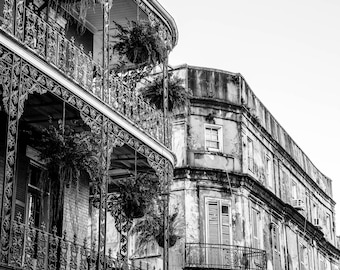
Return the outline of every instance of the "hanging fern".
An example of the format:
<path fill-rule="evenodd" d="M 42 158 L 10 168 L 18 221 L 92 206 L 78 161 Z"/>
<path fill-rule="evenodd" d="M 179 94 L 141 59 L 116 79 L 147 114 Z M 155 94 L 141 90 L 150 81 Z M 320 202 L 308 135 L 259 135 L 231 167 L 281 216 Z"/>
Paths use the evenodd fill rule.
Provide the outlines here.
<path fill-rule="evenodd" d="M 165 42 L 161 38 L 159 34 L 160 29 L 159 24 L 152 25 L 150 21 L 142 20 L 137 22 L 133 21 L 128 21 L 128 25 L 126 28 L 119 24 L 114 22 L 117 31 L 116 35 L 112 35 L 113 41 L 111 48 L 114 53 L 118 53 L 120 61 L 116 68 L 117 69 L 128 64 L 130 62 L 140 67 L 146 66 L 151 64 L 156 65 L 163 62 L 167 54 L 167 47 Z M 124 60 L 125 55 L 128 61 Z"/>
<path fill-rule="evenodd" d="M 158 178 L 155 175 L 147 173 L 137 173 L 137 175 L 128 178 L 116 180 L 115 184 L 119 190 L 120 198 L 120 202 L 122 209 L 127 217 L 131 220 L 135 218 L 139 218 L 143 216 L 146 208 L 148 208 L 158 196 L 160 187 Z"/>
<path fill-rule="evenodd" d="M 175 109 L 183 108 L 188 105 L 190 94 L 190 92 L 185 89 L 184 85 L 184 80 L 171 74 L 170 73 L 168 83 L 168 109 L 171 113 Z M 163 102 L 163 78 L 162 74 L 157 76 L 154 80 L 147 82 L 144 87 L 140 88 L 139 90 L 143 97 L 156 107 L 158 109 L 163 111 L 164 106 Z"/>
<path fill-rule="evenodd" d="M 144 216 L 136 222 L 131 231 L 133 233 L 137 235 L 137 244 L 138 248 L 143 249 L 146 245 L 152 241 L 156 241 L 159 246 L 164 248 L 164 226 L 163 213 L 160 206 L 162 202 L 158 200 L 158 204 L 150 207 Z M 168 220 L 169 224 L 168 230 L 169 234 L 169 248 L 175 245 L 177 240 L 180 238 L 175 231 L 175 224 L 178 214 L 177 210 L 176 212 L 169 216 Z"/>
<path fill-rule="evenodd" d="M 49 181 L 51 185 L 52 209 L 52 216 L 55 220 L 55 222 L 60 222 L 62 211 L 64 192 L 65 187 L 67 187 L 73 182 L 78 182 L 81 174 L 81 172 L 87 172 L 92 181 L 98 181 L 102 175 L 102 171 L 99 156 L 99 151 L 100 147 L 99 138 L 96 138 L 92 133 L 87 131 L 77 132 L 68 125 L 63 126 L 60 121 L 58 127 L 51 125 L 42 131 L 42 137 L 40 142 L 36 147 L 41 153 L 41 159 L 46 161 L 47 172 L 45 181 Z"/>

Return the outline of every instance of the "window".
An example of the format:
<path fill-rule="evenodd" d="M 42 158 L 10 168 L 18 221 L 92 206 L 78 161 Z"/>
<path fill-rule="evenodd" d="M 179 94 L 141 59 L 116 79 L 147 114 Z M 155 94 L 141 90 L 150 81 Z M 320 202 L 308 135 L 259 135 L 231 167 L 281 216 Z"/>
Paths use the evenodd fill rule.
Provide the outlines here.
<path fill-rule="evenodd" d="M 29 174 L 28 183 L 27 206 L 27 215 L 28 221 L 32 222 L 34 227 L 39 228 L 41 224 L 42 220 L 42 214 L 43 216 L 42 210 L 43 204 L 42 199 L 43 201 L 43 190 L 42 183 L 41 179 L 42 169 L 37 166 L 30 164 L 29 169 Z"/>
<path fill-rule="evenodd" d="M 292 187 L 291 194 L 292 200 L 294 200 L 298 199 L 297 192 L 298 194 L 297 190 L 297 186 L 296 182 L 292 180 L 292 182 L 291 189 Z"/>
<path fill-rule="evenodd" d="M 211 151 L 217 151 L 222 152 L 223 148 L 222 147 L 222 128 L 221 126 L 211 125 L 205 125 L 205 146 L 206 150 Z"/>
<path fill-rule="evenodd" d="M 274 269 L 281 269 L 280 249 L 280 243 L 279 232 L 279 228 L 277 224 L 277 223 L 272 222 L 274 223 L 271 223 L 272 244 L 273 258 Z"/>
<path fill-rule="evenodd" d="M 319 225 L 318 216 L 318 207 L 316 203 L 314 202 L 313 201 L 312 208 L 312 217 L 313 225 L 317 225 L 317 226 Z"/>
<path fill-rule="evenodd" d="M 301 265 L 300 269 L 303 270 L 307 270 L 309 269 L 308 264 L 309 266 L 308 254 L 308 250 L 306 246 L 304 244 L 300 243 L 300 250 L 299 254 L 300 258 L 300 267 Z"/>
<path fill-rule="evenodd" d="M 331 222 L 331 218 L 329 214 L 327 212 L 326 217 L 326 234 L 332 241 L 332 237 Z"/>
<path fill-rule="evenodd" d="M 252 172 L 254 172 L 254 155 L 253 146 L 253 142 L 249 137 L 247 141 L 248 157 L 248 169 Z"/>
<path fill-rule="evenodd" d="M 254 208 L 253 207 L 251 212 L 252 214 L 252 228 L 253 248 L 260 248 L 260 212 L 256 209 Z"/>
<path fill-rule="evenodd" d="M 25 215 L 25 221 L 27 224 L 30 220 L 35 228 L 40 228 L 43 221 L 48 229 L 49 213 L 50 212 L 49 205 L 49 184 L 46 180 L 44 174 L 45 170 L 44 163 L 40 159 L 40 153 L 32 147 L 27 146 L 26 151 L 26 155 L 30 160 L 28 168 L 27 181 L 24 185 L 27 185 L 26 204 Z"/>
<path fill-rule="evenodd" d="M 225 200 L 218 200 L 208 198 L 210 199 L 206 199 L 205 205 L 206 221 L 206 243 L 211 244 L 218 244 L 229 245 L 232 243 L 231 234 L 231 214 L 230 203 Z M 218 265 L 226 265 L 230 264 L 232 255 L 228 251 L 228 249 L 221 249 L 211 248 L 206 251 L 206 259 L 208 263 L 212 263 Z"/>
<path fill-rule="evenodd" d="M 224 244 L 229 245 L 231 242 L 231 237 L 230 228 L 231 230 L 230 221 L 230 206 L 227 201 L 219 200 L 214 200 L 210 199 L 206 201 L 206 214 L 207 220 L 206 218 L 207 230 L 207 243 L 214 244 Z"/>
<path fill-rule="evenodd" d="M 272 164 L 271 159 L 267 154 L 265 157 L 265 161 L 266 177 L 268 186 L 271 190 L 273 188 L 273 184 L 272 171 Z"/>

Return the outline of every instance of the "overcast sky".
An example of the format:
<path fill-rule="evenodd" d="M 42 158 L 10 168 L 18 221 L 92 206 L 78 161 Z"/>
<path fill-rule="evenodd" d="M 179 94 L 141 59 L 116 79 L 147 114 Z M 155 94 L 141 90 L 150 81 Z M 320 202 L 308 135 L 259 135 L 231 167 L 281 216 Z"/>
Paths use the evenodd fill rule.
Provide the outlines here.
<path fill-rule="evenodd" d="M 340 20 L 340 0 L 233 0 L 158 0 L 175 19 L 179 32 L 179 43 L 170 55 L 170 65 L 186 64 L 219 69 L 241 73 L 257 96 L 321 172 L 333 180 L 333 197 L 337 203 L 336 208 L 337 234 L 340 234 L 340 151 Z"/>

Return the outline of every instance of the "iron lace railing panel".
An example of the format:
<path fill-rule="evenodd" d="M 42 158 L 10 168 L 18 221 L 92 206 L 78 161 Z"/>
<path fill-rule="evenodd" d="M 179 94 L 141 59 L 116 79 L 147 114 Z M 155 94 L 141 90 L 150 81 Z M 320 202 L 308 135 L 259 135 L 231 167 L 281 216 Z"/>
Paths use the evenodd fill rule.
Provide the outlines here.
<path fill-rule="evenodd" d="M 263 250 L 240 246 L 228 245 L 224 245 L 200 243 L 186 243 L 185 248 L 185 267 L 190 268 L 212 268 L 216 269 L 243 270 L 262 270 L 266 269 L 266 252 Z"/>
<path fill-rule="evenodd" d="M 132 87 L 125 83 L 118 75 L 110 75 L 109 89 L 104 93 L 102 79 L 103 70 L 101 65 L 94 61 L 91 53 L 86 53 L 82 45 L 76 46 L 74 38 L 67 39 L 64 30 L 57 26 L 46 21 L 43 15 L 39 16 L 33 9 L 32 3 L 27 7 L 24 0 L 13 1 L 12 12 L 6 11 L 6 18 L 11 16 L 13 28 L 2 27 L 7 33 L 13 36 L 22 44 L 41 58 L 56 68 L 74 82 L 131 121 L 132 123 L 155 139 L 169 147 L 171 142 L 171 128 L 169 128 L 170 122 L 161 111 L 156 109 L 143 99 L 137 92 L 134 86 Z"/>
<path fill-rule="evenodd" d="M 52 234 L 47 232 L 43 223 L 40 229 L 33 227 L 32 223 L 29 225 L 21 223 L 19 219 L 13 222 L 13 231 L 11 239 L 10 255 L 8 265 L 14 268 L 41 270 L 45 269 L 54 270 L 70 269 L 77 270 L 92 270 L 96 269 L 98 254 L 95 242 L 89 247 L 87 243 L 86 238 L 79 242 L 75 235 L 72 240 L 68 239 L 65 232 L 62 237 L 56 236 L 56 228 Z M 106 260 L 106 269 L 111 270 L 119 269 L 134 270 L 141 270 L 137 267 L 130 264 L 120 262 L 111 256 L 110 250 L 109 254 L 105 256 Z"/>

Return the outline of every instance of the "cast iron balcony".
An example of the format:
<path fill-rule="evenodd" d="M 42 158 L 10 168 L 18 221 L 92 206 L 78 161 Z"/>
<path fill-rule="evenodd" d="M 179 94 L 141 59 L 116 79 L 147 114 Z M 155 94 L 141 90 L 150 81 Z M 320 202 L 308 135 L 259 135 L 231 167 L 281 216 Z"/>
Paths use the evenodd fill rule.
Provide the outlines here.
<path fill-rule="evenodd" d="M 51 235 L 47 232 L 43 223 L 40 229 L 33 227 L 33 221 L 29 225 L 22 223 L 19 215 L 17 220 L 13 222 L 13 233 L 11 239 L 10 254 L 8 264 L 0 264 L 0 268 L 3 267 L 11 269 L 39 269 L 43 270 L 54 269 L 92 270 L 96 268 L 98 260 L 98 249 L 95 242 L 88 246 L 85 238 L 80 243 L 75 235 L 72 240 L 68 240 L 65 231 L 62 237 L 56 236 L 56 227 Z M 139 270 L 141 269 L 125 262 L 120 262 L 111 256 L 111 251 L 109 251 L 109 255 L 105 256 L 106 268 L 108 270 L 122 269 L 131 270 Z"/>
<path fill-rule="evenodd" d="M 108 85 L 108 89 L 104 91 L 102 78 L 103 70 L 102 66 L 93 60 L 91 53 L 86 53 L 82 45 L 77 46 L 74 38 L 67 39 L 64 30 L 49 21 L 45 20 L 43 16 L 39 16 L 33 9 L 33 5 L 25 6 L 23 1 L 18 1 L 18 6 L 15 10 L 15 17 L 11 12 L 5 11 L 13 16 L 10 19 L 11 23 L 6 23 L 12 27 L 7 29 L 3 24 L 2 29 L 13 37 L 30 51 L 64 74 L 66 77 L 103 102 L 103 103 L 122 115 L 143 131 L 153 138 L 169 147 L 171 139 L 170 121 L 164 117 L 163 112 L 154 108 L 140 96 L 132 84 L 130 84 L 128 80 L 136 75 L 134 70 L 121 77 L 116 75 L 111 74 Z"/>
<path fill-rule="evenodd" d="M 253 248 L 230 245 L 225 245 L 201 243 L 186 243 L 185 248 L 185 269 L 214 269 L 243 270 L 262 270 L 266 269 L 266 252 L 263 250 Z"/>

